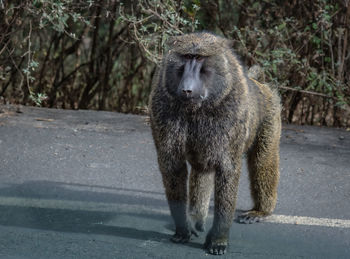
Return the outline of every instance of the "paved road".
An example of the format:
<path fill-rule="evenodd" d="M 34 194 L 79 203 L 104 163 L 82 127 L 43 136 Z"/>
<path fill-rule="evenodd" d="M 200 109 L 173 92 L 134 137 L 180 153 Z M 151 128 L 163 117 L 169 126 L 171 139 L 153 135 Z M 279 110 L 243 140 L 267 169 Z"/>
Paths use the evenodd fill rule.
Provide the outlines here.
<path fill-rule="evenodd" d="M 14 107 L 0 107 L 0 258 L 212 258 L 202 250 L 205 234 L 185 245 L 173 244 L 169 240 L 173 227 L 165 199 L 150 130 L 144 117 L 107 112 L 85 111 L 73 111 L 22 107 L 19 114 Z M 274 216 L 267 222 L 250 225 L 232 224 L 229 251 L 223 258 L 350 258 L 350 132 L 344 130 L 313 127 L 284 125 L 281 147 L 281 176 L 278 203 Z M 241 179 L 237 206 L 238 210 L 250 209 L 251 204 L 245 167 Z"/>

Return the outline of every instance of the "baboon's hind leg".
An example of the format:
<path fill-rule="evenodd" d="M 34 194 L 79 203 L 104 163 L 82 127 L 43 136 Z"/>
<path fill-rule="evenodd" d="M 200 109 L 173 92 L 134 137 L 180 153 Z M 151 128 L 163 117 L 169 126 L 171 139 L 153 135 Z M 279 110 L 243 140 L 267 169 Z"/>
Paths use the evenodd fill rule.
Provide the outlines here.
<path fill-rule="evenodd" d="M 192 168 L 190 178 L 189 184 L 190 200 L 190 206 L 189 211 L 192 219 L 195 224 L 195 229 L 202 232 L 206 229 L 204 227 L 205 225 L 205 220 L 207 216 L 208 212 L 210 199 L 213 188 L 214 183 L 213 182 L 214 172 L 201 172 L 197 171 Z"/>
<path fill-rule="evenodd" d="M 279 178 L 279 144 L 281 127 L 279 113 L 273 120 L 265 124 L 259 133 L 256 143 L 247 155 L 248 167 L 251 185 L 251 192 L 254 203 L 254 207 L 253 209 L 242 214 L 238 218 L 238 222 L 243 223 L 252 223 L 261 221 L 263 217 L 271 214 L 275 207 L 277 199 L 277 190 Z"/>

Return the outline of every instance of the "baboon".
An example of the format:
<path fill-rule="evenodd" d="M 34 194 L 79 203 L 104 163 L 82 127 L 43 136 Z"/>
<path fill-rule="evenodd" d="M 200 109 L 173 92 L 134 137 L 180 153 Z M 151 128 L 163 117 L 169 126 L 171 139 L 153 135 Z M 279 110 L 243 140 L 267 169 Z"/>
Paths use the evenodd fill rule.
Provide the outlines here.
<path fill-rule="evenodd" d="M 170 211 L 177 229 L 171 239 L 175 243 L 187 243 L 192 235 L 197 235 L 196 231 L 203 231 L 212 189 L 214 189 L 214 215 L 213 224 L 206 237 L 205 248 L 212 254 L 222 254 L 226 252 L 229 230 L 233 220 L 242 159 L 242 155 L 246 153 L 251 184 L 251 193 L 254 203 L 253 209 L 239 216 L 238 220 L 243 223 L 253 223 L 272 213 L 276 203 L 279 174 L 279 144 L 281 127 L 280 110 L 280 100 L 278 94 L 267 86 L 249 79 L 231 47 L 231 40 L 205 32 L 173 36 L 167 43 L 168 49 L 153 78 L 150 100 L 150 112 L 152 133 L 157 151 L 159 168 L 161 172 Z M 188 178 L 187 161 L 192 168 Z"/>

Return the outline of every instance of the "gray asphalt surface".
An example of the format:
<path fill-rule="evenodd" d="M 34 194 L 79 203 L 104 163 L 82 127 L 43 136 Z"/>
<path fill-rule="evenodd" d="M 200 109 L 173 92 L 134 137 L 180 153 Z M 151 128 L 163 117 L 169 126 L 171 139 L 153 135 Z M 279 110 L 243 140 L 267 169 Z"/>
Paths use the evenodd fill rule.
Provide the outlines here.
<path fill-rule="evenodd" d="M 174 228 L 167 207 L 150 130 L 145 117 L 108 112 L 59 110 L 27 107 L 20 107 L 21 113 L 17 113 L 15 107 L 0 106 L 0 258 L 212 258 L 202 248 L 205 232 L 186 245 L 174 244 L 169 241 Z M 265 222 L 249 225 L 233 223 L 231 230 L 229 252 L 219 258 L 350 258 L 350 229 L 348 224 L 350 219 L 350 132 L 339 129 L 284 125 L 281 141 L 281 175 L 278 202 L 275 213 L 279 215 L 310 217 L 310 221 L 317 218 L 343 219 L 347 226 L 337 227 L 274 223 Z M 237 206 L 237 210 L 249 209 L 251 204 L 245 167 L 241 177 Z M 210 227 L 211 216 L 208 221 Z"/>

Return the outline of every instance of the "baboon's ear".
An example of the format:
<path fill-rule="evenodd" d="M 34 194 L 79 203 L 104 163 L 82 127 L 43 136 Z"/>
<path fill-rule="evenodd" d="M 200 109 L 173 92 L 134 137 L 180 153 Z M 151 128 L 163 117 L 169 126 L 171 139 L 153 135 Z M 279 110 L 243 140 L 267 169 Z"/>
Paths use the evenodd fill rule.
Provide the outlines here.
<path fill-rule="evenodd" d="M 226 39 L 226 38 L 222 40 L 224 41 L 223 44 L 224 47 L 233 48 L 234 44 L 234 41 L 231 39 Z"/>

